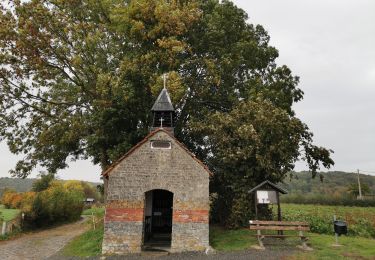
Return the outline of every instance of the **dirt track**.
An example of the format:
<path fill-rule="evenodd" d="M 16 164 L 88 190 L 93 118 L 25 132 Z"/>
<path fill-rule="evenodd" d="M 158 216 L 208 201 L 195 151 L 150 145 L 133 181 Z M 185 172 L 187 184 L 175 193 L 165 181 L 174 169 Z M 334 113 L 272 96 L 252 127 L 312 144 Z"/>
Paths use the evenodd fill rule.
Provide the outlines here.
<path fill-rule="evenodd" d="M 8 241 L 0 242 L 0 260 L 37 260 L 46 259 L 55 254 L 65 246 L 71 239 L 85 231 L 87 227 L 84 223 L 84 219 L 72 224 L 68 224 L 42 231 L 23 235 L 19 238 Z"/>

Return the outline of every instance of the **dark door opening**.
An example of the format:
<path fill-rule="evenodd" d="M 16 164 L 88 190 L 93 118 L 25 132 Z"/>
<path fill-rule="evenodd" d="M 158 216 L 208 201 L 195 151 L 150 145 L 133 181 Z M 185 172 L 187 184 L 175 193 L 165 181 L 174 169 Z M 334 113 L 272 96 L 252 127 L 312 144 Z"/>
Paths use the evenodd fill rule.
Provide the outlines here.
<path fill-rule="evenodd" d="M 166 248 L 171 246 L 172 230 L 172 223 L 173 201 L 173 193 L 165 190 L 153 190 L 146 193 L 145 213 L 144 234 L 144 243 L 145 249 L 161 249 Z"/>

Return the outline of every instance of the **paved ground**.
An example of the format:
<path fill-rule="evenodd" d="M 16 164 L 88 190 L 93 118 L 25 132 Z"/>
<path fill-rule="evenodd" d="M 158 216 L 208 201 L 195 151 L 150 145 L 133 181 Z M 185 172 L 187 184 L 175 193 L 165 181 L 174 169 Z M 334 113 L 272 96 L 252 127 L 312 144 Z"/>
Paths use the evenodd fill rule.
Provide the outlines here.
<path fill-rule="evenodd" d="M 82 220 L 72 224 L 68 224 L 42 231 L 23 235 L 19 238 L 10 241 L 0 242 L 0 260 L 39 260 L 46 259 L 55 254 L 60 250 L 73 238 L 86 230 L 86 226 L 83 222 L 85 221 Z"/>
<path fill-rule="evenodd" d="M 230 252 L 217 252 L 213 254 L 207 255 L 203 253 L 193 253 L 193 252 L 174 254 L 169 254 L 165 252 L 145 252 L 141 254 L 124 256 L 93 257 L 86 258 L 84 259 L 97 260 L 118 260 L 122 259 L 129 260 L 173 260 L 223 260 L 285 260 L 290 259 L 291 255 L 301 251 L 295 247 L 299 244 L 298 240 L 292 240 L 286 241 L 268 239 L 265 245 L 268 249 L 264 250 L 256 250 L 254 249 Z M 49 258 L 48 260 L 78 260 L 83 258 L 71 257 L 65 257 L 58 254 Z"/>
<path fill-rule="evenodd" d="M 151 260 L 155 259 L 166 260 L 191 260 L 189 259 L 198 260 L 261 260 L 285 260 L 289 259 L 289 256 L 295 252 L 294 250 L 290 251 L 291 250 L 282 249 L 284 250 L 266 250 L 262 251 L 254 250 L 248 250 L 232 252 L 225 252 L 216 253 L 211 255 L 207 255 L 200 253 L 185 253 L 177 254 L 151 253 L 141 254 L 141 255 L 102 257 L 94 257 L 86 258 L 84 259 L 97 260 L 118 260 L 122 259 L 131 260 Z M 68 257 L 54 256 L 48 259 L 51 260 L 78 260 L 83 258 Z"/>
<path fill-rule="evenodd" d="M 19 238 L 10 241 L 0 242 L 0 260 L 39 260 L 43 259 L 54 260 L 74 260 L 83 258 L 68 257 L 60 256 L 59 251 L 73 238 L 79 235 L 85 231 L 87 227 L 82 219 L 81 221 L 71 224 L 64 225 L 59 227 L 24 235 Z M 106 260 L 115 260 L 126 259 L 133 260 L 164 259 L 169 260 L 173 259 L 180 260 L 186 260 L 190 259 L 199 260 L 256 260 L 260 259 L 275 260 L 289 259 L 289 256 L 296 252 L 296 241 L 289 244 L 280 243 L 280 240 L 273 244 L 271 240 L 270 247 L 263 251 L 257 250 L 247 250 L 231 252 L 218 252 L 214 254 L 208 255 L 201 253 L 192 253 L 170 254 L 163 252 L 146 252 L 139 255 L 122 256 L 100 257 L 85 258 L 85 259 Z M 266 247 L 269 246 L 265 242 Z"/>

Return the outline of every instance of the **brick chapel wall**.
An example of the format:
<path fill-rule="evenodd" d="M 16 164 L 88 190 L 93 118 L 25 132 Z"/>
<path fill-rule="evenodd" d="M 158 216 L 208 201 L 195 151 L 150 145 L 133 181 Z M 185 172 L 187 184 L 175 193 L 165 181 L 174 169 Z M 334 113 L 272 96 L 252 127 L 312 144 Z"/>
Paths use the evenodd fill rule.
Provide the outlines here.
<path fill-rule="evenodd" d="M 109 175 L 108 184 L 103 246 L 102 250 L 104 254 L 115 254 L 136 253 L 140 252 L 143 240 L 143 228 L 145 196 L 145 192 L 155 189 L 164 189 L 173 193 L 173 215 L 171 251 L 177 252 L 184 251 L 196 251 L 203 250 L 209 246 L 209 173 L 167 134 L 160 130 L 115 167 Z M 150 140 L 169 140 L 172 144 L 172 149 L 151 149 Z"/>

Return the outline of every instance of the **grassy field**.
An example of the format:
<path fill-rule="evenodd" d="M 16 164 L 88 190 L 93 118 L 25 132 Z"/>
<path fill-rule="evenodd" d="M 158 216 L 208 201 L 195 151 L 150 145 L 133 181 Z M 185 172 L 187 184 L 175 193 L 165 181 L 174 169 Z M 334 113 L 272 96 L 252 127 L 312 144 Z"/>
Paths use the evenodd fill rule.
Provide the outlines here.
<path fill-rule="evenodd" d="M 348 231 L 350 236 L 370 237 L 375 238 L 375 207 L 358 207 L 336 206 L 306 205 L 298 204 L 282 204 L 281 207 L 282 210 L 283 220 L 294 221 L 305 221 L 309 223 L 312 232 L 322 234 L 333 234 L 333 227 L 332 223 L 334 214 L 338 219 L 346 221 L 348 225 Z M 276 207 L 274 207 L 275 213 L 276 211 Z"/>
<path fill-rule="evenodd" d="M 293 211 L 297 212 L 298 211 L 307 215 L 314 215 L 325 216 L 332 219 L 334 215 L 347 221 L 353 221 L 357 218 L 365 218 L 370 220 L 375 224 L 375 207 L 362 207 L 340 206 L 313 205 L 293 204 L 282 204 L 281 207 L 283 211 L 288 212 Z"/>
<path fill-rule="evenodd" d="M 19 215 L 20 214 L 20 210 L 16 209 L 5 209 L 3 205 L 0 205 L 0 222 L 4 220 L 5 221 L 9 221 L 13 219 Z"/>

